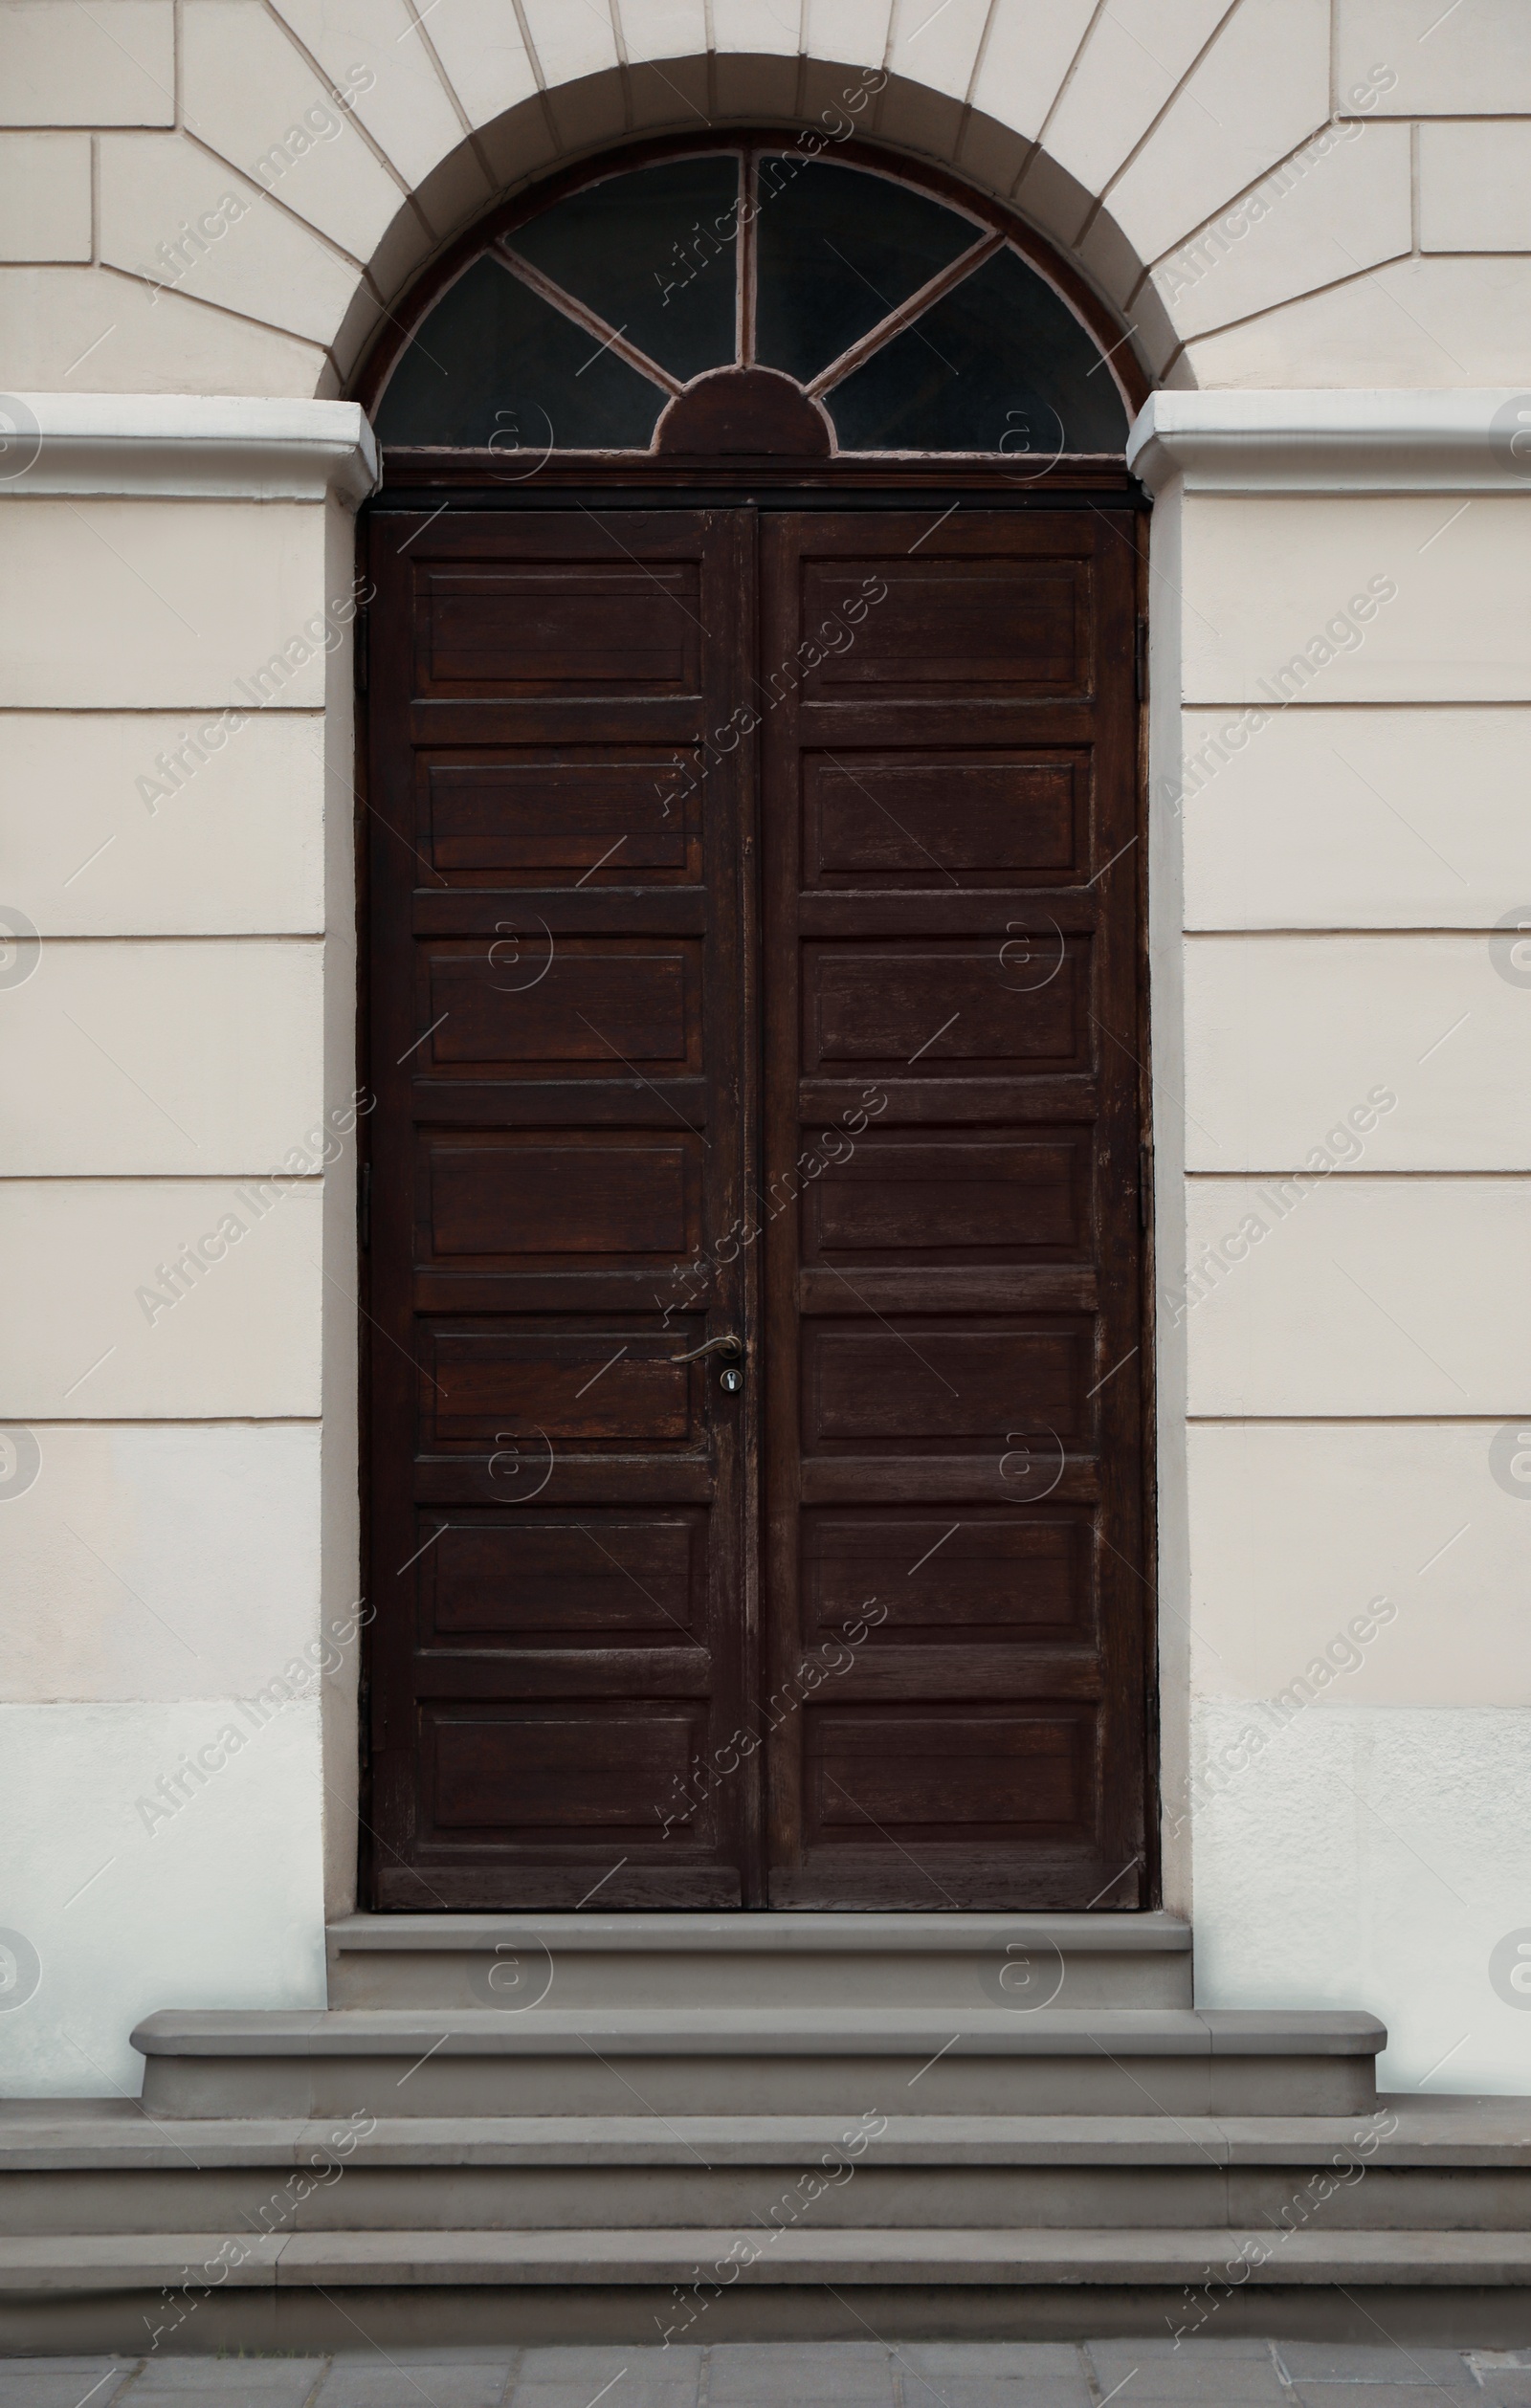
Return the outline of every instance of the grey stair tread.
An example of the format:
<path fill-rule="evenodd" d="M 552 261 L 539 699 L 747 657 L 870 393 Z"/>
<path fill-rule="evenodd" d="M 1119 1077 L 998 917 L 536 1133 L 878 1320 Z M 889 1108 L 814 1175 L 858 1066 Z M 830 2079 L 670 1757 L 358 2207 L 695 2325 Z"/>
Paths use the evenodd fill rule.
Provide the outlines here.
<path fill-rule="evenodd" d="M 1531 2279 L 1531 2233 L 1298 2233 L 1276 2245 L 1269 2232 L 1242 2235 L 1228 2229 L 1159 2231 L 880 2228 L 825 2228 L 783 2235 L 784 2251 L 755 2234 L 702 2228 L 666 2232 L 479 2234 L 469 2236 L 484 2269 L 592 2268 L 604 2279 L 669 2279 L 675 2267 L 708 2264 L 703 2250 L 724 2257 L 737 2240 L 761 2248 L 758 2260 L 741 2265 L 740 2281 L 820 2280 L 836 2270 L 848 2281 L 919 2280 L 926 2267 L 943 2281 L 1153 2281 L 1224 2263 L 1246 2241 L 1271 2249 L 1271 2259 L 1250 2278 L 1259 2281 L 1279 2254 L 1286 2269 L 1304 2267 L 1310 2280 L 1525 2282 Z M 398 2269 L 398 2280 L 459 2264 L 453 2234 L 426 2232 L 400 2248 L 401 2236 L 367 2233 L 296 2235 L 278 2264 L 277 2280 L 344 2278 L 349 2268 L 373 2263 Z"/>
<path fill-rule="evenodd" d="M 831 1914 L 786 1912 L 766 1914 L 637 1913 L 610 1916 L 583 1913 L 355 1914 L 329 1925 L 327 1938 L 335 1952 L 449 1953 L 486 1949 L 514 1936 L 574 1952 L 791 1955 L 972 1953 L 1010 1942 L 1060 1947 L 1078 1954 L 1159 1954 L 1189 1951 L 1191 1928 L 1184 1919 L 1158 1911 L 1140 1914 Z"/>
<path fill-rule="evenodd" d="M 845 2148 L 848 2117 L 800 2114 L 720 2117 L 556 2115 L 379 2118 L 346 2154 L 352 2164 L 561 2166 L 583 2164 L 725 2167 L 816 2162 L 826 2149 Z M 869 2136 L 857 2161 L 930 2165 L 1223 2162 L 1228 2154 L 1217 2118 L 1199 2119 L 1194 2134 L 1176 2117 L 1118 2118 L 1083 2115 L 890 2116 L 882 2132 Z M 334 2118 L 235 2117 L 177 2119 L 171 2131 L 143 2116 L 110 2116 L 100 2121 L 0 2120 L 0 2171 L 140 2166 L 157 2169 L 300 2162 L 334 2138 Z M 1352 2116 L 1292 2119 L 1295 2148 L 1322 2162 L 1355 2132 Z"/>
<path fill-rule="evenodd" d="M 1108 2008 L 1015 2012 L 1002 2007 L 963 2010 L 807 2007 L 707 2007 L 686 2010 L 667 2008 L 500 2009 L 162 2010 L 142 2021 L 131 2042 L 144 2055 L 188 2057 L 489 2056 L 579 2055 L 593 2048 L 610 2055 L 819 2057 L 837 2054 L 1056 2056 L 1373 2056 L 1386 2045 L 1386 2027 L 1374 2016 L 1353 2012 Z"/>
<path fill-rule="evenodd" d="M 232 2242 L 226 2234 L 175 2234 L 0 2238 L 0 2293 L 150 2288 L 227 2264 L 227 2283 L 241 2287 L 420 2285 L 670 2284 L 734 2259 L 742 2285 L 839 2282 L 872 2285 L 1185 2284 L 1247 2253 L 1252 2284 L 1522 2286 L 1531 2282 L 1531 2234 L 1518 2232 L 1298 2230 L 1286 2235 L 1224 2228 L 1159 2229 L 831 2228 L 784 2231 L 777 2242 L 755 2232 L 699 2227 L 657 2230 L 335 2232 Z"/>
<path fill-rule="evenodd" d="M 90 2292 L 112 2286 L 138 2287 L 190 2281 L 211 2274 L 212 2287 L 270 2287 L 275 2284 L 277 2262 L 285 2243 L 283 2237 L 247 2233 L 236 2238 L 217 2232 L 207 2234 L 75 2234 L 64 2236 L 0 2236 L 0 2294 L 39 2290 Z"/>
<path fill-rule="evenodd" d="M 479 2116 L 379 2118 L 347 2154 L 351 2162 L 383 2165 L 684 2165 L 701 2157 L 711 2166 L 793 2164 L 845 2141 L 846 2117 L 797 2115 L 742 2116 Z M 890 2116 L 883 2131 L 868 2138 L 862 2161 L 936 2165 L 1303 2164 L 1327 2162 L 1337 2150 L 1358 2153 L 1357 2116 L 1200 2117 L 1192 2133 L 1179 2116 L 1051 2115 Z M 335 2141 L 335 2118 L 220 2117 L 178 2119 L 168 2130 L 131 2103 L 69 2099 L 0 2103 L 0 2172 L 210 2167 L 306 2162 L 312 2152 Z M 1380 2101 L 1385 2130 L 1365 2160 L 1372 2164 L 1510 2168 L 1531 2164 L 1531 2098 Z"/>
<path fill-rule="evenodd" d="M 1511 2164 L 1531 2162 L 1531 2097 L 1510 2094 L 1484 2096 L 1378 2093 L 1375 2111 L 1383 2136 L 1369 2161 L 1398 2164 Z M 1239 2163 L 1250 2164 L 1285 2159 L 1294 2145 L 1306 2145 L 1304 2135 L 1345 2123 L 1347 2138 L 1354 2144 L 1355 2119 L 1221 2115 L 1214 2120 Z"/>

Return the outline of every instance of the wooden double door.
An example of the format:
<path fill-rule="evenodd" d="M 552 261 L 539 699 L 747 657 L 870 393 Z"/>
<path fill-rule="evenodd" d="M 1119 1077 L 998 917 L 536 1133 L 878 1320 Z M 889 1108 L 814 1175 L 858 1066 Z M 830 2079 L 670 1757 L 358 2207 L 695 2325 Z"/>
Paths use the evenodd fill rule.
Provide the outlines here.
<path fill-rule="evenodd" d="M 366 1261 L 370 1737 L 366 1887 L 384 1909 L 1116 1909 L 1144 1903 L 1146 1572 L 1143 1532 L 1135 524 L 1125 509 L 659 507 L 383 511 L 371 519 L 366 846 L 369 1226 Z"/>

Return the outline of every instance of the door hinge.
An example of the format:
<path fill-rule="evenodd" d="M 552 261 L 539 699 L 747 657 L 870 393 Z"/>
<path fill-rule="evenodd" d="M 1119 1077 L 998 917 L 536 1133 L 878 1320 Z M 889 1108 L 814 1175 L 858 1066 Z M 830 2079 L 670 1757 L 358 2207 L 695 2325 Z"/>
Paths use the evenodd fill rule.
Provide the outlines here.
<path fill-rule="evenodd" d="M 1146 618 L 1140 615 L 1136 623 L 1135 660 L 1135 693 L 1137 701 L 1141 704 L 1146 700 L 1148 693 L 1148 628 Z"/>
<path fill-rule="evenodd" d="M 363 1163 L 359 1169 L 357 1203 L 357 1228 L 359 1251 L 365 1254 L 370 1250 L 370 1202 L 371 1163 Z"/>
<path fill-rule="evenodd" d="M 369 1769 L 371 1756 L 370 1683 L 368 1675 L 364 1671 L 359 1678 L 358 1690 L 358 1740 L 359 1767 L 364 1774 Z"/>
<path fill-rule="evenodd" d="M 365 607 L 357 610 L 354 623 L 353 656 L 354 689 L 359 694 L 366 694 L 368 684 L 369 612 Z"/>
<path fill-rule="evenodd" d="M 1145 1140 L 1142 1140 L 1139 1149 L 1139 1218 L 1141 1230 L 1146 1231 L 1150 1225 L 1153 1189 L 1153 1158 L 1151 1145 Z"/>

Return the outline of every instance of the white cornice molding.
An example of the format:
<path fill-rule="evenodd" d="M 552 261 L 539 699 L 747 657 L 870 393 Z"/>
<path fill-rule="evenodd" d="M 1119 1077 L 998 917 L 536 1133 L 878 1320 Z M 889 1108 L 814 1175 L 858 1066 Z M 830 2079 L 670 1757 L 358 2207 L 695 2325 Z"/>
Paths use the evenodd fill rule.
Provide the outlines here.
<path fill-rule="evenodd" d="M 32 393 L 0 397 L 0 495 L 322 500 L 330 494 L 354 506 L 375 488 L 379 478 L 378 452 L 371 428 L 358 404 L 339 401 L 173 395 Z"/>
<path fill-rule="evenodd" d="M 1153 392 L 1140 412 L 1128 437 L 1127 463 L 1155 494 L 1180 478 L 1186 491 L 1226 494 L 1531 490 L 1531 392 L 1512 387 L 1287 389 Z"/>
<path fill-rule="evenodd" d="M 1127 463 L 1155 493 L 1180 478 L 1187 491 L 1221 493 L 1461 491 L 1531 491 L 1531 393 L 1513 387 L 1160 391 L 1149 396 L 1129 435 Z M 380 475 L 375 438 L 358 404 L 334 401 L 142 394 L 26 394 L 0 398 L 0 498 L 9 494 L 319 500 L 330 494 L 356 504 L 375 488 Z"/>

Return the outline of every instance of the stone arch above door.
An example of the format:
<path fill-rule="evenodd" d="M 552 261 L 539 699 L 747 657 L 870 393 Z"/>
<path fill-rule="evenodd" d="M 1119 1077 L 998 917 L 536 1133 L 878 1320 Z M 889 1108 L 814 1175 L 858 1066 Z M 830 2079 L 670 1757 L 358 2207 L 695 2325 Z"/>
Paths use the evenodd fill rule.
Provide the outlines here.
<path fill-rule="evenodd" d="M 436 166 L 397 210 L 348 306 L 332 350 L 349 390 L 367 391 L 369 358 L 390 345 L 401 303 L 497 205 L 602 152 L 631 144 L 699 137 L 703 126 L 722 141 L 746 129 L 781 128 L 784 146 L 832 161 L 850 146 L 883 153 L 890 167 L 944 169 L 955 194 L 1008 202 L 1026 184 L 1014 229 L 1024 238 L 1029 224 L 1063 254 L 1056 264 L 1083 305 L 1122 342 L 1126 384 L 1141 390 L 1180 348 L 1175 331 L 1139 260 L 1089 191 L 1012 124 L 888 69 L 822 57 L 708 53 L 698 56 L 629 62 L 535 92 L 482 126 Z M 1076 238 L 1088 228 L 1094 254 L 1087 264 L 1076 253 Z M 1143 305 L 1130 328 L 1121 311 L 1135 293 Z M 450 231 L 433 246 L 422 244 L 423 226 Z M 1024 109 L 1025 90 L 1010 96 Z"/>

